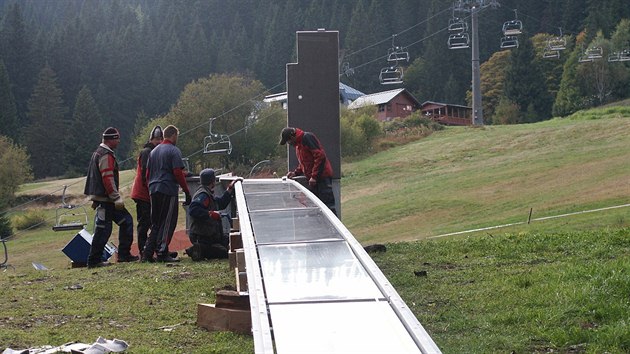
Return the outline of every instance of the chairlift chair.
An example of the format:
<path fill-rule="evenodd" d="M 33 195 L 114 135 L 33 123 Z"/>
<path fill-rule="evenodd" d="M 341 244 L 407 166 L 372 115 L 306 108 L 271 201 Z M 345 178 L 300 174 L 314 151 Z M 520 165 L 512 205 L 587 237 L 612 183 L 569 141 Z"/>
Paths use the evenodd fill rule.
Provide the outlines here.
<path fill-rule="evenodd" d="M 450 34 L 449 36 L 447 44 L 449 49 L 465 49 L 470 47 L 470 38 L 468 34 L 468 33 L 463 32 L 465 33 Z"/>
<path fill-rule="evenodd" d="M 448 29 L 449 32 L 456 33 L 467 32 L 468 28 L 467 22 L 459 18 L 455 17 L 449 20 Z"/>
<path fill-rule="evenodd" d="M 614 52 L 608 55 L 608 62 L 616 62 L 620 61 L 620 53 L 618 52 Z"/>
<path fill-rule="evenodd" d="M 578 59 L 578 62 L 581 63 L 593 62 L 593 59 L 588 57 L 586 54 L 582 54 L 584 55 L 580 55 Z"/>
<path fill-rule="evenodd" d="M 518 35 L 522 33 L 522 22 L 519 20 L 511 20 L 504 23 L 502 31 L 505 36 L 511 36 Z"/>
<path fill-rule="evenodd" d="M 543 52 L 543 58 L 550 59 L 556 58 L 560 58 L 560 54 L 559 50 L 552 49 L 551 47 L 547 47 Z"/>
<path fill-rule="evenodd" d="M 600 47 L 591 47 L 586 50 L 585 54 L 588 59 L 594 60 L 601 59 L 603 56 L 603 49 Z"/>
<path fill-rule="evenodd" d="M 399 84 L 403 83 L 403 71 L 401 67 L 395 66 L 386 67 L 381 69 L 379 76 L 380 83 L 385 85 L 388 84 Z"/>
<path fill-rule="evenodd" d="M 562 37 L 553 37 L 555 38 L 550 38 L 548 41 L 547 46 L 550 50 L 557 51 L 563 50 L 566 49 L 566 39 Z"/>
<path fill-rule="evenodd" d="M 409 53 L 404 49 L 406 48 L 398 47 L 393 47 L 388 50 L 388 55 L 387 62 L 409 61 Z"/>
<path fill-rule="evenodd" d="M 350 67 L 350 66 L 349 62 L 344 62 L 341 70 L 342 74 L 347 76 L 348 77 L 352 76 L 354 73 L 354 69 Z"/>
<path fill-rule="evenodd" d="M 62 195 L 62 204 L 56 208 L 56 217 L 55 224 L 51 229 L 56 232 L 58 231 L 79 230 L 84 229 L 88 223 L 88 217 L 86 208 L 81 205 L 74 205 L 66 203 L 65 198 L 67 187 L 65 184 Z"/>
<path fill-rule="evenodd" d="M 608 56 L 608 62 L 619 62 L 630 61 L 630 51 L 629 49 L 625 49 L 620 52 L 614 52 Z"/>
<path fill-rule="evenodd" d="M 513 48 L 517 48 L 519 47 L 518 38 L 517 36 L 505 36 L 501 38 L 501 41 L 500 48 L 505 49 Z"/>
<path fill-rule="evenodd" d="M 232 148 L 231 140 L 229 135 L 213 133 L 212 128 L 212 123 L 217 118 L 211 118 L 209 124 L 209 135 L 204 138 L 204 147 L 203 154 L 231 154 Z"/>

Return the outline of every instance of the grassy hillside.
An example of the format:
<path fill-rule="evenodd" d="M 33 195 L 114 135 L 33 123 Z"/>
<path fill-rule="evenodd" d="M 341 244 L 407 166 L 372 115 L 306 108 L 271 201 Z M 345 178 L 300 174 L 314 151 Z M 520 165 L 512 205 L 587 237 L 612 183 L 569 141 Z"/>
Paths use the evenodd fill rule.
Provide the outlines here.
<path fill-rule="evenodd" d="M 342 183 L 342 219 L 355 236 L 364 243 L 416 240 L 452 232 L 526 221 L 532 208 L 532 219 L 630 203 L 630 107 L 619 107 L 583 112 L 567 118 L 516 126 L 452 127 L 411 144 L 389 150 L 364 160 L 344 165 Z M 608 226 L 630 226 L 629 208 L 621 208 L 578 218 L 570 217 L 545 222 L 561 230 Z"/>
<path fill-rule="evenodd" d="M 444 353 L 535 353 L 550 352 L 575 353 L 630 352 L 628 287 L 630 283 L 630 206 L 447 237 L 434 237 L 470 229 L 526 221 L 531 207 L 534 218 L 630 204 L 630 107 L 613 107 L 537 124 L 475 128 L 449 128 L 417 142 L 386 151 L 365 160 L 343 165 L 342 210 L 344 223 L 363 244 L 386 243 L 387 252 L 373 254 L 373 258 Z M 99 336 L 124 339 L 131 345 L 129 353 L 253 353 L 252 337 L 227 333 L 210 333 L 196 326 L 196 303 L 213 303 L 216 290 L 235 283 L 226 261 L 195 263 L 186 258 L 174 267 L 158 264 L 119 264 L 100 270 L 72 269 L 60 250 L 73 236 L 72 232 L 53 233 L 49 223 L 46 227 L 20 232 L 8 242 L 10 268 L 0 273 L 0 349 L 62 344 L 71 341 L 92 342 Z M 78 180 L 36 182 L 22 187 L 21 195 L 42 195 L 70 184 L 70 194 L 80 195 L 84 183 Z M 44 263 L 50 270 L 37 272 L 30 263 Z M 129 182 L 134 175 L 128 170 L 122 180 Z M 45 210 L 50 219 L 55 210 Z M 133 202 L 128 200 L 128 209 L 133 210 Z"/>

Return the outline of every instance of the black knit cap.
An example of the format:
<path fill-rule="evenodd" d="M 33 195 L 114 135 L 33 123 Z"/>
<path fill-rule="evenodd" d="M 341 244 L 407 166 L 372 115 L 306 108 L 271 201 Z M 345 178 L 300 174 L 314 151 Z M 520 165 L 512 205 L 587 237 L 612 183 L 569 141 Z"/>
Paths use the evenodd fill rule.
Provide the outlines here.
<path fill-rule="evenodd" d="M 284 128 L 281 133 L 281 138 L 279 142 L 279 145 L 285 145 L 286 143 L 291 137 L 296 135 L 296 133 L 295 128 L 289 127 L 285 128 Z"/>
<path fill-rule="evenodd" d="M 214 170 L 210 168 L 205 168 L 207 169 L 202 170 L 200 174 L 200 181 L 201 185 L 208 185 L 212 182 L 215 181 L 215 172 Z"/>
<path fill-rule="evenodd" d="M 110 140 L 119 139 L 120 137 L 119 131 L 116 128 L 112 127 L 108 127 L 103 133 L 103 139 L 106 140 Z"/>
<path fill-rule="evenodd" d="M 152 129 L 149 139 L 149 141 L 155 138 L 163 138 L 163 131 L 161 126 L 157 125 Z"/>

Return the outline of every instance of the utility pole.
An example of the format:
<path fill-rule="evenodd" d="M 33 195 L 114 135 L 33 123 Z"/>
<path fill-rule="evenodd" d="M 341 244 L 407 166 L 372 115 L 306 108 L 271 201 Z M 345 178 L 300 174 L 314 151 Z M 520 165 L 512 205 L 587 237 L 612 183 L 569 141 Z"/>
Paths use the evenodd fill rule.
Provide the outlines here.
<path fill-rule="evenodd" d="M 480 10 L 489 6 L 498 7 L 499 5 L 498 0 L 460 0 L 455 3 L 455 10 L 462 12 L 468 12 L 471 14 L 472 48 L 472 56 L 471 60 L 472 64 L 472 94 L 473 98 L 472 107 L 473 110 L 472 125 L 484 125 L 480 83 L 479 43 L 478 20 L 478 13 Z"/>

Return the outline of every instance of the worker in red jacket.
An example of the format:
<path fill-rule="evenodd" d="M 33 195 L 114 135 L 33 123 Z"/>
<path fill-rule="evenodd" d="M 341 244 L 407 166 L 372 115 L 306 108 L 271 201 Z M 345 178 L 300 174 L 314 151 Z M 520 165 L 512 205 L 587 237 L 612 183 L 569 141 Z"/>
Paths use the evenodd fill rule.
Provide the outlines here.
<path fill-rule="evenodd" d="M 279 144 L 282 145 L 288 144 L 295 147 L 298 164 L 294 170 L 287 173 L 287 178 L 291 178 L 302 175 L 307 177 L 309 189 L 327 206 L 336 214 L 335 199 L 332 187 L 332 181 L 333 171 L 330 162 L 322 145 L 316 135 L 310 132 L 306 132 L 298 128 L 288 127 L 282 130 Z"/>
<path fill-rule="evenodd" d="M 141 256 L 146 242 L 151 224 L 151 207 L 148 183 L 146 176 L 147 166 L 150 153 L 155 147 L 163 141 L 163 134 L 161 126 L 157 125 L 152 130 L 149 139 L 141 151 L 138 157 L 137 164 L 136 173 L 133 186 L 131 193 L 131 197 L 136 203 L 138 246 L 139 253 Z"/>

